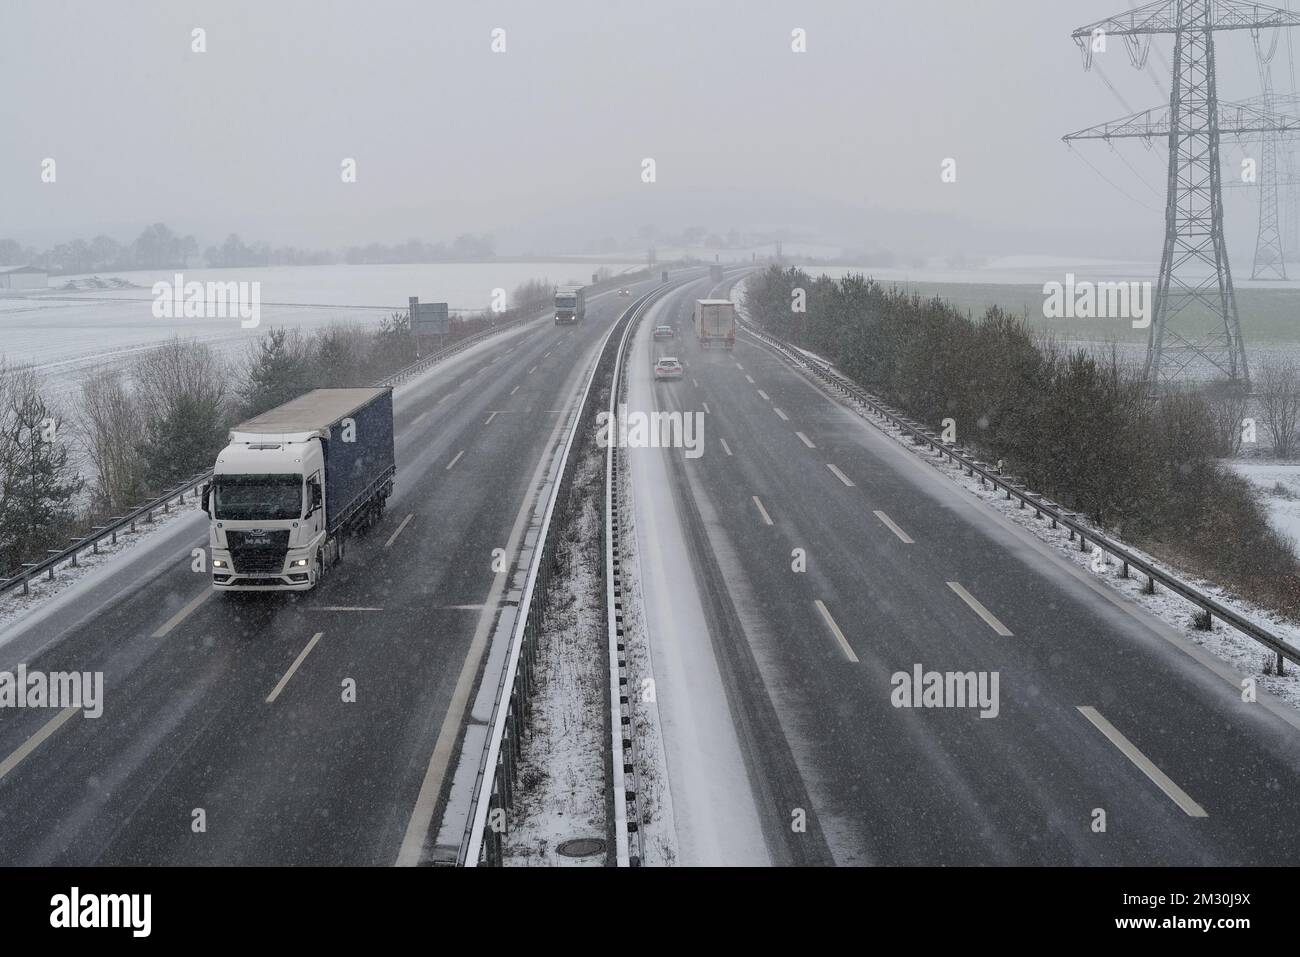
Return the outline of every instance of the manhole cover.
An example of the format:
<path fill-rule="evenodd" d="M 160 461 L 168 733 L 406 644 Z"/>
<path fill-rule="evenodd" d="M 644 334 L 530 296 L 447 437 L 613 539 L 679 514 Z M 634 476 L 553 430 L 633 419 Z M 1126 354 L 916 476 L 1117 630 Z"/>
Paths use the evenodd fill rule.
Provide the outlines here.
<path fill-rule="evenodd" d="M 560 843 L 557 847 L 557 853 L 563 856 L 574 858 L 591 856 L 604 853 L 607 844 L 603 839 L 595 838 L 577 838 Z"/>

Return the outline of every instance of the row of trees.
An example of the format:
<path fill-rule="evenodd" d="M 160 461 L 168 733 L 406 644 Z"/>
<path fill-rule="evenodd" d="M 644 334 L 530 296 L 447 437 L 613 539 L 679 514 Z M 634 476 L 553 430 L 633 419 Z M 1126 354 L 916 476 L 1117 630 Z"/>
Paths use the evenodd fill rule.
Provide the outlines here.
<path fill-rule="evenodd" d="M 1299 568 L 1288 543 L 1269 527 L 1265 511 L 1246 481 L 1218 466 L 1217 457 L 1231 453 L 1240 438 L 1245 396 L 1224 386 L 1169 391 L 1151 398 L 1138 370 L 1123 362 L 1113 350 L 1109 356 L 1065 348 L 1030 331 L 1023 319 L 994 308 L 974 319 L 938 298 L 924 299 L 856 275 L 838 281 L 774 267 L 750 282 L 746 298 L 754 318 L 769 330 L 827 358 L 868 389 L 917 418 L 937 426 L 945 417 L 955 420 L 958 438 L 1027 480 L 1033 486 L 1098 523 L 1217 580 L 1240 587 L 1293 614 L 1300 612 Z M 795 311 L 798 289 L 806 294 L 806 312 Z"/>
<path fill-rule="evenodd" d="M 104 235 L 60 243 L 46 250 L 25 246 L 12 239 L 0 239 L 0 265 L 31 264 L 45 269 L 54 275 L 82 274 L 110 270 L 184 268 L 199 265 L 226 267 L 321 265 L 337 263 L 364 264 L 424 263 L 491 259 L 494 255 L 494 240 L 488 235 L 462 234 L 449 243 L 426 243 L 413 239 L 392 246 L 376 243 L 343 251 L 302 249 L 290 246 L 273 247 L 267 242 L 246 243 L 236 234 L 231 234 L 220 246 L 209 246 L 201 256 L 198 241 L 191 235 L 179 236 L 163 223 L 156 223 L 143 230 L 132 242 L 123 243 Z"/>

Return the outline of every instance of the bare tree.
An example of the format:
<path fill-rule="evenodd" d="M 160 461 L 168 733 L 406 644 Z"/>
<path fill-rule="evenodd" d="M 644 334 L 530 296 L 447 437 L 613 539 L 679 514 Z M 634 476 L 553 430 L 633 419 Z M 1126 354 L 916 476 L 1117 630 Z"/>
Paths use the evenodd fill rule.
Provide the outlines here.
<path fill-rule="evenodd" d="M 1300 370 L 1292 360 L 1271 358 L 1262 361 L 1256 382 L 1262 417 L 1271 437 L 1275 457 L 1288 458 L 1295 443 L 1297 430 L 1300 425 Z"/>
<path fill-rule="evenodd" d="M 1243 424 L 1249 410 L 1249 393 L 1238 383 L 1225 380 L 1208 385 L 1202 391 L 1213 426 L 1215 441 L 1215 454 L 1221 457 L 1229 457 L 1240 453 L 1243 439 Z"/>
<path fill-rule="evenodd" d="M 81 405 L 76 417 L 76 425 L 81 443 L 95 472 L 94 493 L 97 505 L 116 512 L 143 500 L 146 492 L 144 464 L 139 454 L 138 443 L 144 432 L 144 417 L 139 400 L 134 396 L 119 371 L 102 369 L 82 382 Z"/>
<path fill-rule="evenodd" d="M 210 465 L 223 444 L 228 412 L 226 397 L 227 371 L 207 345 L 177 337 L 139 358 L 131 369 L 146 423 L 138 448 L 144 461 L 146 482 L 154 489 L 169 487 Z"/>

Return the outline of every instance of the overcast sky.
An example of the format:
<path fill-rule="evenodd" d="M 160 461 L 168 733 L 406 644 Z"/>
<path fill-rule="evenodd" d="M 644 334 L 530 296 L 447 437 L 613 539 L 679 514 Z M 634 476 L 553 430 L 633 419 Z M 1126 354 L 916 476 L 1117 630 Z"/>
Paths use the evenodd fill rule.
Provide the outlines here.
<path fill-rule="evenodd" d="M 647 221 L 671 231 L 696 222 L 719 231 L 763 225 L 814 227 L 832 240 L 887 248 L 950 240 L 970 252 L 1159 255 L 1165 150 L 1128 142 L 1116 154 L 1098 142 L 1075 147 L 1114 187 L 1059 141 L 1062 134 L 1125 114 L 1166 99 L 1171 40 L 1159 39 L 1150 74 L 1133 70 L 1119 42 L 1102 60 L 1103 73 L 1085 73 L 1070 30 L 1129 7 L 1127 0 L 859 0 L 450 2 L 415 0 L 2 0 L 0 9 L 0 234 L 38 245 L 99 232 L 127 239 L 154 220 L 214 243 L 228 234 L 315 247 L 491 231 L 503 253 L 540 245 L 574 249 L 603 234 L 630 236 Z M 1229 100 L 1257 94 L 1258 80 L 1248 33 L 1219 34 L 1220 94 Z M 1249 255 L 1256 215 L 1245 190 L 1235 190 L 1228 209 L 1235 256 Z M 1276 85 L 1290 87 L 1285 39 L 1277 58 Z M 957 159 L 958 183 L 940 182 L 943 158 Z M 791 29 L 807 30 L 807 53 L 791 52 Z M 41 160 L 57 161 L 57 183 L 41 184 Z M 356 158 L 358 182 L 341 183 L 340 164 Z M 657 183 L 640 182 L 644 157 L 657 161 Z M 206 30 L 207 53 L 191 52 L 191 30 Z M 491 30 L 505 29 L 507 52 L 491 52 Z"/>

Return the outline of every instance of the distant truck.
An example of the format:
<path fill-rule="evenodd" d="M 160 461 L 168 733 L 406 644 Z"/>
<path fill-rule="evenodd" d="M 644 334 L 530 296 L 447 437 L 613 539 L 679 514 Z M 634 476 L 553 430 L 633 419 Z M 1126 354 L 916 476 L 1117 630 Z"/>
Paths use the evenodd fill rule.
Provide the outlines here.
<path fill-rule="evenodd" d="M 696 300 L 694 317 L 695 331 L 701 347 L 723 346 L 729 349 L 734 348 L 736 333 L 736 314 L 734 301 L 720 299 Z"/>
<path fill-rule="evenodd" d="M 211 481 L 203 490 L 203 507 L 210 517 L 209 541 L 214 589 L 221 591 L 311 590 L 343 556 L 346 537 L 378 523 L 393 488 L 395 467 L 392 389 L 382 388 L 318 389 L 246 421 L 229 432 L 229 444 L 218 456 Z"/>
<path fill-rule="evenodd" d="M 585 319 L 585 287 L 578 283 L 568 283 L 556 287 L 554 300 L 555 316 L 555 324 L 575 324 Z"/>
<path fill-rule="evenodd" d="M 715 282 L 721 282 L 724 278 L 722 265 L 718 264 L 712 264 L 710 267 L 710 279 Z"/>

